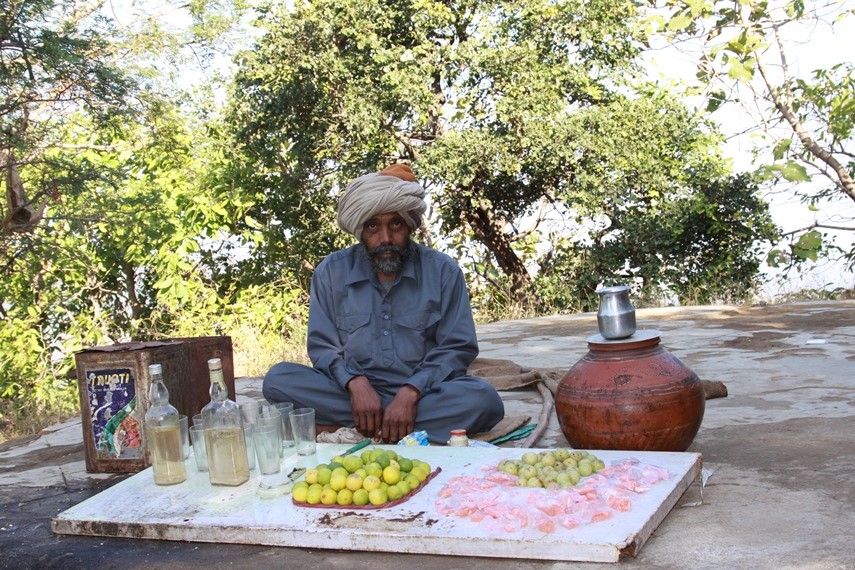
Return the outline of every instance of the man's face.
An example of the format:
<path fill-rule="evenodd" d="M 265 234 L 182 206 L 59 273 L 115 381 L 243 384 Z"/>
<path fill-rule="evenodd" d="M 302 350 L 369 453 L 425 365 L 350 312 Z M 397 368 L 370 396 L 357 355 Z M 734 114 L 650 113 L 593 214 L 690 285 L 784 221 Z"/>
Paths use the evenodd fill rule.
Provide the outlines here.
<path fill-rule="evenodd" d="M 391 276 L 397 275 L 406 260 L 411 230 L 401 215 L 395 212 L 377 214 L 364 223 L 362 233 L 361 240 L 374 270 L 378 273 Z"/>

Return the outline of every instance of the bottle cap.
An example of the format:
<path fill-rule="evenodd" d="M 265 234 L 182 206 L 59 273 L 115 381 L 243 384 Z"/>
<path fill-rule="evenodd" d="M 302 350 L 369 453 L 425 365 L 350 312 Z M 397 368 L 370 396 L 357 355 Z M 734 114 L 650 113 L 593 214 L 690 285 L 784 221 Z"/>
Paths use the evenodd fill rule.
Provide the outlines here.
<path fill-rule="evenodd" d="M 152 375 L 157 375 L 162 374 L 162 365 L 160 364 L 152 364 L 148 366 L 149 374 Z"/>
<path fill-rule="evenodd" d="M 466 434 L 466 430 L 464 429 L 454 429 L 456 430 L 451 430 L 450 433 L 453 436 L 465 436 Z"/>
<path fill-rule="evenodd" d="M 221 359 L 218 358 L 208 359 L 208 365 L 209 371 L 214 371 L 222 369 L 222 366 Z"/>

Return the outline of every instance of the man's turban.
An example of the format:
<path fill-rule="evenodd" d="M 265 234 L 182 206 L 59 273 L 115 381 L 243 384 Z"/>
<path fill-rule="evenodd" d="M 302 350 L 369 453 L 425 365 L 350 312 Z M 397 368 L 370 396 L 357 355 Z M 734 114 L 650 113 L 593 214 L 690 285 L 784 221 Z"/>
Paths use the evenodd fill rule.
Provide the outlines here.
<path fill-rule="evenodd" d="M 365 175 L 355 179 L 347 187 L 338 202 L 338 222 L 342 229 L 360 239 L 364 223 L 377 214 L 388 212 L 398 212 L 413 231 L 421 226 L 422 219 L 427 209 L 424 199 L 425 191 L 415 180 L 415 176 L 409 166 L 402 164 L 394 164 L 379 172 Z"/>

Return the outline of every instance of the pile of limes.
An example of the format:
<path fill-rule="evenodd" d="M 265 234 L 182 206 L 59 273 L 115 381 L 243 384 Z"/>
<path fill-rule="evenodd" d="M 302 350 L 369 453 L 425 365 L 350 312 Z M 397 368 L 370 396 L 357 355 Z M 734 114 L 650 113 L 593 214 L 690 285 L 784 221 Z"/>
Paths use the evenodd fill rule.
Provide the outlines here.
<path fill-rule="evenodd" d="M 303 479 L 295 483 L 291 491 L 293 499 L 298 503 L 347 506 L 371 504 L 377 506 L 402 498 L 416 489 L 430 476 L 431 468 L 427 462 L 400 456 L 394 450 L 377 448 L 365 450 L 359 455 L 336 456 L 330 463 L 321 464 L 307 470 Z"/>
<path fill-rule="evenodd" d="M 516 485 L 522 487 L 568 488 L 577 484 L 581 479 L 605 468 L 604 462 L 588 451 L 560 449 L 538 452 L 525 452 L 519 460 L 503 460 L 497 465 L 498 470 L 518 477 Z"/>

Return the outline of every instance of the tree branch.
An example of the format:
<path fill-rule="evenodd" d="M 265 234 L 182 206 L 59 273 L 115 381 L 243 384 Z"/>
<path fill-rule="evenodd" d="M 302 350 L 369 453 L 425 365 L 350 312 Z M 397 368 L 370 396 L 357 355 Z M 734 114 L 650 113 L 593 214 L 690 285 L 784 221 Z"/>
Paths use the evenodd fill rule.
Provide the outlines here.
<path fill-rule="evenodd" d="M 837 177 L 836 183 L 846 195 L 855 201 L 855 183 L 845 166 L 838 161 L 830 152 L 818 144 L 810 135 L 794 112 L 789 84 L 789 80 L 785 77 L 784 87 L 780 90 L 773 85 L 758 48 L 753 48 L 758 70 L 775 106 L 798 137 L 806 150 L 830 167 L 835 173 Z M 773 31 L 786 74 L 786 60 L 782 43 L 778 30 L 778 25 L 773 25 Z M 750 17 L 747 13 L 750 9 L 749 4 L 742 5 L 741 14 L 742 24 L 748 27 Z"/>
<path fill-rule="evenodd" d="M 846 231 L 855 231 L 855 226 L 850 227 L 819 223 L 818 221 L 808 226 L 781 234 L 781 238 L 792 236 L 818 228 L 823 229 L 828 229 Z"/>

